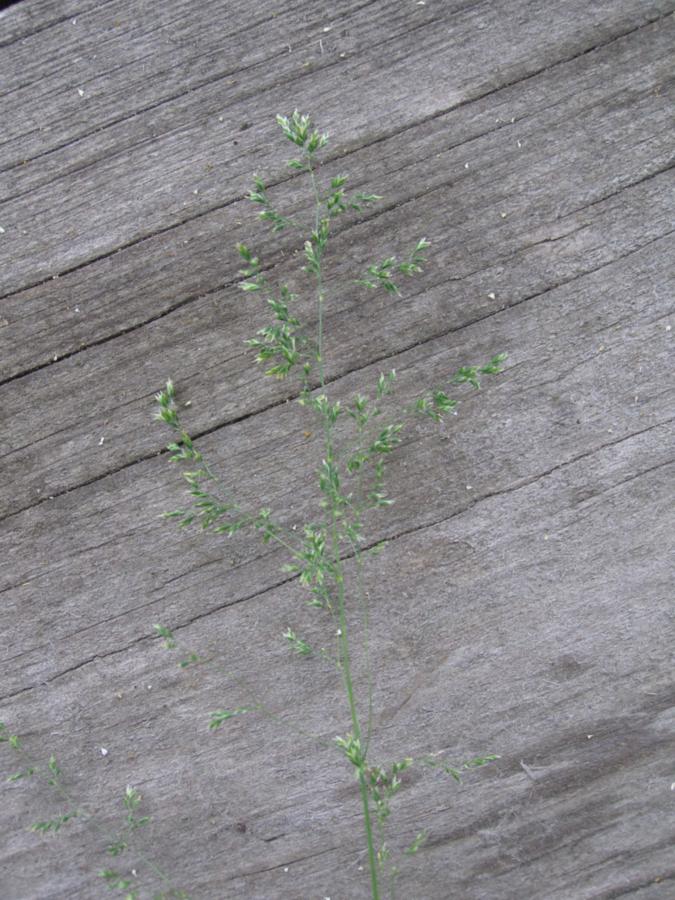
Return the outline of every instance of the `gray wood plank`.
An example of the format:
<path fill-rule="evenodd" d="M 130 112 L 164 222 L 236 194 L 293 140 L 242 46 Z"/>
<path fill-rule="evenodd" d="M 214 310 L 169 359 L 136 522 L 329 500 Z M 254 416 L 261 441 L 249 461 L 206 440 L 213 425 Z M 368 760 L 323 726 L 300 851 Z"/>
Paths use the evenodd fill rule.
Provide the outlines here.
<path fill-rule="evenodd" d="M 209 0 L 196 7 L 185 0 L 157 8 L 154 4 L 136 4 L 123 0 L 95 10 L 66 26 L 50 36 L 54 56 L 46 62 L 42 56 L 44 37 L 19 43 L 8 57 L 12 64 L 7 77 L 7 107 L 15 114 L 2 149 L 5 164 L 19 163 L 50 154 L 64 143 L 71 145 L 104 129 L 163 106 L 214 82 L 231 88 L 234 78 L 255 67 L 257 79 L 284 72 L 281 56 L 289 57 L 288 47 L 270 39 L 270 30 L 292 32 L 296 49 L 326 27 L 327 7 L 319 4 L 285 3 L 282 9 L 269 2 L 251 5 Z M 337 26 L 370 5 L 370 25 L 392 19 L 390 28 L 407 15 L 391 3 L 386 10 L 363 0 L 341 3 L 334 13 Z M 90 101 L 86 118 L 81 115 L 82 104 L 72 104 L 63 87 L 79 84 Z M 51 161 L 27 177 L 43 184 L 45 177 L 63 174 Z M 415 10 L 418 20 L 429 19 L 427 10 Z M 39 130 L 35 127 L 41 111 L 47 114 Z M 121 145 L 109 142 L 98 145 L 119 150 Z"/>
<path fill-rule="evenodd" d="M 65 22 L 71 22 L 74 17 L 100 9 L 107 0 L 99 0 L 93 3 L 86 0 L 20 0 L 22 1 L 0 11 L 0 48 L 10 48 L 18 42 L 24 42 L 50 29 L 56 29 Z M 3 86 L 8 85 L 15 73 L 8 69 L 3 72 Z M 51 39 L 47 35 L 43 35 L 42 41 Z M 43 68 L 47 62 L 43 60 Z M 5 59 L 11 56 L 7 53 Z"/>
<path fill-rule="evenodd" d="M 667 129 L 660 125 L 670 106 L 667 87 L 673 21 L 669 20 L 579 59 L 554 67 L 540 75 L 436 119 L 415 132 L 415 157 L 411 161 L 409 128 L 371 147 L 349 151 L 328 169 L 352 168 L 358 187 L 392 183 L 396 195 L 386 205 L 411 199 L 432 185 L 447 182 L 447 172 L 456 173 L 456 183 L 446 185 L 454 193 L 441 201 L 444 205 L 465 207 L 477 190 L 495 192 L 488 169 L 505 154 L 518 174 L 513 196 L 507 198 L 501 191 L 492 198 L 496 204 L 507 203 L 510 216 L 528 224 L 539 209 L 544 191 L 535 195 L 525 182 L 534 169 L 542 180 L 551 138 L 541 141 L 553 127 L 559 132 L 581 115 L 569 153 L 580 157 L 559 190 L 579 190 L 579 171 L 588 173 L 587 191 L 592 184 L 598 197 L 598 140 L 606 147 L 607 137 L 593 122 L 598 107 L 622 91 L 640 91 L 656 105 L 651 140 L 636 128 L 634 170 L 620 157 L 622 145 L 617 136 L 616 151 L 622 186 L 657 169 L 671 160 Z M 236 267 L 228 244 L 250 228 L 250 212 L 236 204 L 205 215 L 40 286 L 2 300 L 4 327 L 0 329 L 0 377 L 9 378 L 143 324 L 232 281 Z M 483 223 L 486 243 L 505 240 L 505 223 L 488 216 Z M 283 172 L 278 153 L 269 170 L 275 181 Z M 278 190 L 282 199 L 291 196 L 296 189 L 294 181 Z M 267 258 L 278 262 L 278 253 L 270 247 Z M 611 166 L 604 166 L 604 179 L 613 178 Z M 546 211 L 555 216 L 558 209 L 551 203 Z M 452 222 L 453 228 L 466 221 L 458 216 Z M 635 71 L 642 70 L 638 87 L 635 83 Z M 533 243 L 540 237 L 536 234 L 526 239 Z"/>
<path fill-rule="evenodd" d="M 414 455 L 401 455 L 391 464 L 398 502 L 383 522 L 376 521 L 375 541 L 428 524 L 481 498 L 542 476 L 562 464 L 671 421 L 666 374 L 672 333 L 668 328 L 668 242 L 664 239 L 552 292 L 545 306 L 533 300 L 492 315 L 488 331 L 482 321 L 388 359 L 399 374 L 400 401 L 409 403 L 426 385 L 439 383 L 466 358 L 483 358 L 503 347 L 511 354 L 510 374 L 462 404 L 461 420 L 452 419 L 444 433 L 448 449 L 441 451 L 434 431 L 413 436 Z M 236 539 L 231 557 L 218 541 L 204 557 L 202 534 L 187 540 L 182 532 L 172 535 L 158 513 L 181 504 L 180 480 L 165 459 L 154 457 L 8 518 L 3 523 L 2 557 L 11 560 L 0 583 L 10 615 L 9 646 L 23 648 L 3 677 L 7 690 L 20 691 L 103 653 L 108 646 L 138 638 L 152 604 L 167 602 L 166 590 L 180 589 L 168 602 L 172 614 L 184 605 L 184 591 L 199 587 L 190 608 L 208 610 L 213 604 L 213 591 L 236 602 L 257 592 L 263 574 L 274 585 L 289 578 L 279 575 L 279 555 L 267 549 L 262 558 L 254 540 Z M 319 438 L 306 435 L 312 419 L 292 402 L 216 430 L 202 444 L 248 509 L 267 504 L 298 525 L 311 516 Z M 345 376 L 332 386 L 338 397 L 346 398 L 364 385 L 374 384 L 381 367 L 376 364 Z M 105 569 L 107 587 L 97 603 L 91 604 L 92 584 Z M 236 563 L 228 582 L 218 568 L 229 559 Z M 45 656 L 46 640 L 59 642 L 59 653 Z M 48 593 L 54 598 L 45 606 L 39 599 Z M 172 552 L 158 549 L 168 540 Z M 523 440 L 531 450 L 521 453 Z M 255 466 L 255 479 L 246 477 Z"/>
<path fill-rule="evenodd" d="M 164 128 L 146 133 L 135 145 L 105 156 L 94 166 L 90 165 L 0 205 L 5 231 L 2 244 L 3 259 L 11 260 L 11 267 L 3 265 L 2 292 L 8 293 L 69 270 L 165 228 L 170 228 L 242 194 L 251 164 L 260 165 L 270 158 L 265 151 L 272 115 L 289 103 L 289 73 L 283 72 L 264 89 L 258 75 L 253 75 L 249 93 L 230 108 L 220 84 L 208 84 L 196 92 L 196 100 L 180 104 L 178 118 Z M 630 4 L 604 3 L 601 9 L 575 0 L 574 10 L 567 4 L 553 28 L 548 9 L 533 20 L 529 4 L 518 15 L 512 4 L 502 7 L 468 5 L 458 26 L 450 31 L 453 50 L 452 66 L 441 66 L 449 33 L 432 20 L 426 32 L 415 31 L 411 49 L 401 33 L 386 46 L 387 34 L 380 25 L 366 45 L 366 56 L 341 59 L 336 51 L 323 78 L 297 59 L 293 103 L 306 109 L 323 110 L 329 126 L 337 119 L 346 142 L 384 136 L 398 126 L 431 118 L 453 107 L 545 68 L 553 61 L 574 57 L 604 42 L 613 40 L 673 11 L 672 0 L 656 0 L 637 9 Z M 254 101 L 259 113 L 247 138 L 257 142 L 258 152 L 248 153 L 244 169 L 231 154 L 232 142 Z M 367 35 L 373 18 L 370 5 L 350 23 L 352 28 Z M 362 102 L 362 85 L 366 80 L 374 97 L 389 97 L 389 102 L 366 109 Z M 499 77 L 491 77 L 486 62 L 493 64 L 496 47 L 500 56 Z M 23 167 L 14 171 L 12 194 L 20 190 Z M 214 166 L 207 174 L 195 171 L 194 158 Z M 295 38 L 280 31 L 279 42 L 283 46 Z M 419 91 L 418 84 L 435 83 L 435 91 Z M 516 30 L 518 20 L 527 18 L 530 26 Z M 335 79 L 339 71 L 341 91 L 336 96 Z M 74 89 L 72 103 L 82 100 Z"/>
<path fill-rule="evenodd" d="M 498 749 L 502 757 L 493 770 L 471 779 L 462 790 L 433 778 L 410 778 L 397 804 L 393 840 L 408 840 L 422 824 L 431 829 L 430 846 L 403 871 L 403 896 L 489 898 L 619 896 L 621 890 L 670 879 L 672 692 L 667 622 L 672 613 L 666 556 L 654 568 L 653 541 L 668 542 L 671 505 L 663 492 L 669 470 L 663 428 L 657 427 L 599 450 L 526 485 L 484 499 L 435 525 L 395 539 L 375 563 L 371 579 L 375 655 L 387 677 L 377 685 L 378 749 L 386 755 L 445 748 L 451 755 Z M 156 820 L 150 841 L 165 865 L 177 864 L 184 884 L 203 897 L 366 896 L 356 801 L 350 778 L 335 765 L 333 752 L 265 721 L 233 722 L 225 734 L 207 736 L 205 712 L 249 698 L 216 668 L 181 675 L 165 652 L 146 639 L 102 657 L 2 706 L 2 715 L 22 722 L 32 748 L 52 747 L 70 765 L 72 786 L 113 825 L 115 800 L 132 774 Z M 289 660 L 273 638 L 300 615 L 296 590 L 289 586 L 225 607 L 177 632 L 185 647 L 203 649 L 215 642 L 226 663 L 262 691 L 268 705 L 289 721 L 329 739 L 343 713 L 332 676 L 313 661 Z M 4 804 L 13 897 L 48 897 L 56 889 L 90 897 L 101 842 L 77 827 L 66 840 L 73 864 L 63 866 L 64 847 L 29 836 L 15 827 L 35 817 L 36 794 L 16 785 L 11 814 Z"/>
<path fill-rule="evenodd" d="M 81 205 L 82 223 L 111 231 L 67 248 L 56 269 L 66 274 L 1 300 L 2 462 L 0 715 L 36 754 L 57 753 L 71 792 L 114 831 L 121 825 L 123 788 L 136 784 L 153 819 L 143 841 L 193 898 L 363 898 L 369 896 L 357 794 L 330 741 L 349 726 L 339 685 L 320 659 L 292 659 L 280 635 L 289 624 L 319 646 L 331 637 L 273 551 L 246 534 L 227 540 L 177 531 L 158 514 L 181 503 L 180 479 L 161 454 L 162 432 L 150 423 L 153 391 L 172 373 L 199 441 L 246 506 L 271 505 L 293 526 L 312 514 L 319 443 L 306 412 L 287 399 L 286 386 L 265 384 L 240 347 L 262 319 L 260 307 L 237 292 L 226 244 L 250 234 L 240 198 L 252 167 L 278 173 L 279 149 L 268 121 L 293 86 L 329 128 L 347 117 L 326 173 L 352 169 L 356 188 L 387 186 L 384 208 L 336 235 L 328 352 L 332 394 L 345 399 L 395 365 L 403 403 L 465 362 L 508 350 L 506 374 L 463 396 L 458 415 L 439 428 L 418 425 L 392 460 L 388 485 L 396 506 L 369 522 L 371 540 L 389 542 L 367 569 L 376 678 L 374 746 L 383 759 L 442 749 L 454 760 L 491 750 L 502 758 L 459 788 L 436 775 L 412 773 L 396 803 L 390 840 L 401 847 L 427 827 L 430 841 L 403 869 L 398 896 L 419 900 L 560 900 L 665 897 L 673 883 L 672 751 L 672 290 L 673 231 L 670 51 L 675 23 L 666 3 L 540 4 L 339 4 L 348 35 L 326 32 L 324 54 L 294 83 L 291 60 L 277 60 L 262 78 L 264 53 L 226 99 L 226 114 L 253 123 L 230 144 L 201 131 L 223 84 L 198 85 L 221 36 L 206 27 L 212 11 L 231 6 L 207 2 L 186 23 L 182 3 L 139 5 L 137 45 L 149 48 L 147 95 L 133 61 L 123 57 L 87 121 L 63 108 L 48 49 L 68 55 L 77 40 L 53 22 L 54 4 L 27 2 L 39 21 L 12 50 L 44 84 L 27 110 L 58 109 L 74 143 L 30 163 L 15 209 L 52 205 L 16 259 L 11 290 L 31 283 L 62 250 L 39 245 L 41 227 Z M 2 884 L 10 899 L 109 896 L 95 873 L 107 865 L 104 835 L 75 820 L 54 841 L 27 832 L 27 823 L 63 810 L 39 786 L 6 785 L 0 812 Z M 435 240 L 429 271 L 402 299 L 357 296 L 345 281 L 366 260 L 406 246 L 423 232 Z M 199 166 L 223 143 L 232 180 L 176 218 L 176 198 L 162 193 L 164 160 L 180 182 L 190 151 Z M 218 735 L 207 732 L 209 710 L 248 703 L 254 693 L 291 726 L 244 716 Z M 115 1 L 90 12 L 82 48 L 113 55 L 123 35 L 105 33 L 109 17 L 131 5 Z M 141 110 L 181 75 L 194 90 L 165 104 L 167 133 L 130 150 L 155 113 Z M 158 620 L 174 628 L 181 647 L 218 656 L 211 664 L 182 671 L 151 635 Z M 288 240 L 276 244 L 254 227 L 270 271 L 281 279 L 297 267 Z M 174 73 L 160 86 L 173 17 L 187 28 Z M 122 195 L 134 185 L 123 161 L 135 165 L 148 205 L 140 225 Z M 265 34 L 281 41 L 304 6 L 287 4 Z M 275 196 L 303 211 L 290 179 L 275 186 Z M 363 687 L 366 659 L 355 650 L 355 674 Z M 131 854 L 125 862 L 145 880 L 148 868 Z M 312 5 L 305 33 L 328 11 Z M 122 190 L 103 211 L 113 175 Z M 234 13 L 248 23 L 254 7 L 239 4 Z M 347 60 L 338 60 L 342 40 L 353 41 Z"/>
<path fill-rule="evenodd" d="M 385 213 L 346 230 L 338 238 L 331 306 L 334 333 L 339 335 L 341 360 L 329 363 L 332 376 L 341 374 L 486 317 L 503 306 L 513 305 L 598 268 L 673 229 L 672 170 L 657 171 L 670 163 L 672 152 L 665 123 L 669 108 L 648 90 L 646 120 L 653 134 L 635 123 L 634 107 L 593 105 L 576 119 L 576 131 L 570 132 L 567 107 L 556 108 L 557 121 L 548 113 L 522 140 L 501 130 L 438 153 L 446 131 L 433 131 L 413 173 L 392 154 L 381 176 L 397 200 Z M 101 346 L 95 346 L 0 388 L 7 426 L 0 441 L 6 465 L 12 464 L 15 480 L 0 489 L 4 513 L 65 491 L 161 449 L 159 434 L 146 426 L 152 395 L 170 374 L 183 385 L 195 402 L 194 428 L 198 433 L 288 397 L 285 383 L 272 387 L 252 367 L 242 341 L 253 334 L 262 316 L 231 282 L 231 270 L 224 275 L 230 286 L 179 304 L 176 310 Z M 422 292 L 393 305 L 389 298 L 354 297 L 351 287 L 338 286 L 390 246 L 393 232 L 398 250 L 427 232 L 438 245 Z M 277 256 L 279 277 L 297 266 L 291 256 L 285 262 Z M 244 211 L 234 206 L 225 233 L 243 219 Z M 549 161 L 555 153 L 557 178 L 550 184 Z M 403 209 L 414 207 L 417 219 L 403 218 Z M 172 274 L 174 261 L 167 256 L 165 280 Z M 595 162 L 602 146 L 604 153 L 601 172 Z M 208 408 L 211 404 L 221 411 L 215 421 Z M 401 156 L 409 151 L 402 139 L 397 147 Z M 364 314 L 372 327 L 363 331 Z"/>

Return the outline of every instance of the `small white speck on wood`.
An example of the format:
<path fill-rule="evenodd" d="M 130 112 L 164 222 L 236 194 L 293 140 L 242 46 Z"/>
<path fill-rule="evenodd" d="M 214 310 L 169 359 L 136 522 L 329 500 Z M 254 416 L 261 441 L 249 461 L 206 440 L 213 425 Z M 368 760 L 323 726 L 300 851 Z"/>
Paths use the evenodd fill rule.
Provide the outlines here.
<path fill-rule="evenodd" d="M 540 776 L 530 767 L 521 760 L 520 765 L 525 773 L 532 781 L 536 781 Z"/>

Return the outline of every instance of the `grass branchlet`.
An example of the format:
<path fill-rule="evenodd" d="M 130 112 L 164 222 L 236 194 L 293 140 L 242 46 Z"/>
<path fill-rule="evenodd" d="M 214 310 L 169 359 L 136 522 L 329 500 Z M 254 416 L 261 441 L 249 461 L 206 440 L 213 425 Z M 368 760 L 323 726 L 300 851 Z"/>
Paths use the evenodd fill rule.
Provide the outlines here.
<path fill-rule="evenodd" d="M 133 786 L 127 786 L 122 801 L 124 812 L 123 825 L 112 835 L 100 815 L 74 800 L 54 753 L 50 755 L 46 763 L 33 760 L 24 747 L 22 739 L 17 734 L 11 734 L 4 723 L 0 722 L 0 744 L 6 744 L 22 767 L 6 778 L 8 783 L 29 779 L 40 781 L 47 786 L 64 809 L 63 813 L 33 822 L 28 830 L 44 835 L 58 833 L 65 826 L 75 820 L 81 821 L 96 832 L 107 855 L 118 859 L 124 855 L 134 857 L 134 866 L 125 867 L 124 871 L 107 867 L 98 873 L 110 889 L 122 894 L 125 900 L 189 900 L 188 893 L 174 886 L 170 876 L 153 861 L 135 843 L 135 833 L 149 824 L 151 820 L 149 816 L 140 814 L 141 794 Z"/>

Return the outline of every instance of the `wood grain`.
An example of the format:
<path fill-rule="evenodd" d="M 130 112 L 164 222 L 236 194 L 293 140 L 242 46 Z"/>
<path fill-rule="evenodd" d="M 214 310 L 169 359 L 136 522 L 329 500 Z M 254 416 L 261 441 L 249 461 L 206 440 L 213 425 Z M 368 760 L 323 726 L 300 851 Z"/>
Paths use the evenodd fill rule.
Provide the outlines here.
<path fill-rule="evenodd" d="M 293 236 L 271 237 L 254 219 L 245 195 L 254 170 L 264 175 L 278 204 L 302 219 L 310 207 L 275 135 L 274 114 L 300 106 L 332 133 L 323 177 L 347 171 L 354 187 L 386 195 L 378 207 L 339 223 L 328 277 L 327 366 L 331 394 L 346 399 L 395 366 L 401 403 L 466 363 L 508 351 L 507 371 L 478 392 L 463 391 L 458 413 L 440 428 L 415 426 L 391 462 L 388 486 L 397 503 L 369 523 L 370 543 L 388 542 L 366 571 L 376 677 L 374 750 L 383 759 L 443 749 L 453 760 L 493 751 L 501 760 L 457 786 L 435 773 L 410 775 L 392 814 L 391 842 L 403 845 L 426 827 L 430 841 L 402 867 L 398 896 L 415 900 L 591 900 L 667 898 L 673 884 L 672 486 L 673 2 L 415 2 L 261 3 L 25 0 L 0 16 L 5 128 L 0 146 L 0 410 L 0 594 L 3 612 L 0 716 L 37 757 L 56 753 L 72 793 L 113 832 L 121 823 L 124 787 L 136 784 L 153 821 L 144 839 L 149 853 L 196 899 L 369 897 L 357 792 L 330 743 L 349 726 L 338 683 L 320 661 L 291 659 L 280 635 L 290 625 L 312 641 L 326 640 L 280 553 L 243 534 L 229 540 L 177 531 L 158 516 L 183 502 L 181 487 L 162 450 L 166 436 L 151 421 L 154 391 L 173 376 L 190 429 L 246 507 L 270 505 L 293 527 L 314 516 L 320 441 L 288 384 L 264 380 L 242 343 L 265 319 L 260 305 L 238 291 L 233 244 L 242 239 L 259 249 L 269 275 L 303 289 Z M 0 816 L 3 898 L 108 897 L 96 872 L 108 865 L 103 834 L 75 820 L 58 836 L 37 837 L 24 826 L 63 809 L 43 787 L 23 782 L 5 786 Z M 351 281 L 370 261 L 407 250 L 423 233 L 434 243 L 429 268 L 396 299 L 360 294 Z M 283 721 L 243 716 L 215 735 L 207 731 L 209 711 L 248 703 L 255 694 Z M 214 663 L 183 671 L 152 635 L 155 621 L 173 627 L 182 652 L 213 653 Z M 356 677 L 363 690 L 366 659 L 356 652 Z M 300 301 L 301 315 L 313 324 L 312 302 Z"/>

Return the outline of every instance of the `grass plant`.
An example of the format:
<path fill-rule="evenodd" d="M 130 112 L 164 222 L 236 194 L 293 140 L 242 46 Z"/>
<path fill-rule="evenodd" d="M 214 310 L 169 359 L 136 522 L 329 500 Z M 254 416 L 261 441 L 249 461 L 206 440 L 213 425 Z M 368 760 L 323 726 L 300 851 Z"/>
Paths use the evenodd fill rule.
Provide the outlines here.
<path fill-rule="evenodd" d="M 404 786 L 405 772 L 415 766 L 439 769 L 455 779 L 498 758 L 493 754 L 482 754 L 462 762 L 450 761 L 435 753 L 386 761 L 373 759 L 372 737 L 377 717 L 373 705 L 373 677 L 369 648 L 369 604 L 362 577 L 369 558 L 383 546 L 366 535 L 374 517 L 393 503 L 386 486 L 387 462 L 400 448 L 416 418 L 438 422 L 458 408 L 458 391 L 479 388 L 481 377 L 500 374 L 505 357 L 502 353 L 481 364 L 461 366 L 440 385 L 430 387 L 408 404 L 396 407 L 396 370 L 381 372 L 373 385 L 346 401 L 335 398 L 326 376 L 325 328 L 331 297 L 326 276 L 330 262 L 329 248 L 337 220 L 380 202 L 380 195 L 347 189 L 348 175 L 322 179 L 319 159 L 329 137 L 315 128 L 308 116 L 296 112 L 276 118 L 282 134 L 295 148 L 287 167 L 305 177 L 313 211 L 307 224 L 278 210 L 262 177 L 256 174 L 248 198 L 275 235 L 287 229 L 300 233 L 302 300 L 287 283 L 273 283 L 258 254 L 244 243 L 236 244 L 241 263 L 239 288 L 250 297 L 262 299 L 271 319 L 246 342 L 267 376 L 276 379 L 296 379 L 296 401 L 313 415 L 322 446 L 315 465 L 320 501 L 314 515 L 298 530 L 288 529 L 269 507 L 245 508 L 196 446 L 183 422 L 172 380 L 156 395 L 156 417 L 170 429 L 169 460 L 180 467 L 187 490 L 187 504 L 164 515 L 182 527 L 196 526 L 215 535 L 230 536 L 242 531 L 256 532 L 265 544 L 279 545 L 287 556 L 283 569 L 304 589 L 306 615 L 318 617 L 325 629 L 324 645 L 317 649 L 290 626 L 279 636 L 301 665 L 328 664 L 342 684 L 347 727 L 329 743 L 354 776 L 361 810 L 371 898 L 393 897 L 401 860 L 422 851 L 429 833 L 423 828 L 406 847 L 393 846 L 387 835 L 393 800 Z M 129 785 L 122 799 L 122 827 L 112 836 L 95 815 L 73 799 L 53 754 L 46 764 L 31 760 L 20 738 L 0 723 L 0 739 L 20 760 L 21 767 L 7 778 L 10 783 L 37 778 L 55 793 L 64 806 L 61 814 L 33 822 L 31 831 L 56 834 L 74 820 L 87 820 L 101 835 L 107 854 L 116 860 L 133 852 L 158 888 L 138 881 L 135 869 L 107 866 L 99 873 L 104 884 L 128 900 L 176 900 L 189 897 L 137 845 L 138 834 L 150 820 L 139 812 L 141 795 Z M 422 236 L 400 256 L 390 255 L 366 266 L 352 280 L 353 291 L 385 291 L 395 302 L 403 281 L 422 273 L 431 244 Z M 254 714 L 287 724 L 231 672 L 228 679 L 241 686 L 242 702 L 209 712 L 208 729 L 219 733 L 233 718 Z M 180 652 L 180 668 L 217 664 L 215 656 L 180 650 L 174 631 L 165 624 L 154 624 L 154 634 L 166 650 Z M 353 660 L 361 653 L 367 670 L 362 690 L 355 682 Z M 360 642 L 352 632 L 356 620 L 361 623 Z"/>
<path fill-rule="evenodd" d="M 326 280 L 330 241 L 337 219 L 380 202 L 380 195 L 347 191 L 348 175 L 338 175 L 325 182 L 321 177 L 319 160 L 329 137 L 314 127 L 309 117 L 296 112 L 276 119 L 283 135 L 293 146 L 295 154 L 286 165 L 306 177 L 313 210 L 312 222 L 304 224 L 276 209 L 263 178 L 256 174 L 248 199 L 259 208 L 259 218 L 276 233 L 289 229 L 300 233 L 305 304 L 287 283 L 272 283 L 258 253 L 242 242 L 236 245 L 242 262 L 240 287 L 246 294 L 263 300 L 271 319 L 247 343 L 267 376 L 277 379 L 297 378 L 296 401 L 313 412 L 317 431 L 324 437 L 316 471 L 321 500 L 315 516 L 298 533 L 285 528 L 270 508 L 242 509 L 230 485 L 225 485 L 194 443 L 183 423 L 172 380 L 157 395 L 157 416 L 175 435 L 168 447 L 171 461 L 182 467 L 188 493 L 188 504 L 165 514 L 183 527 L 196 526 L 216 534 L 232 535 L 245 529 L 258 532 L 264 543 L 276 543 L 289 555 L 283 571 L 292 574 L 306 591 L 308 613 L 322 617 L 331 654 L 323 648 L 318 652 L 289 626 L 282 636 L 301 664 L 320 654 L 334 666 L 343 686 L 350 727 L 334 740 L 335 749 L 353 771 L 360 797 L 372 899 L 378 900 L 386 889 L 393 896 L 399 863 L 387 841 L 386 828 L 391 812 L 391 800 L 401 790 L 403 772 L 415 765 L 439 767 L 454 779 L 497 758 L 488 753 L 455 765 L 431 755 L 383 763 L 372 760 L 370 748 L 374 719 L 371 671 L 366 678 L 365 718 L 359 711 L 352 661 L 359 647 L 348 626 L 355 611 L 361 615 L 364 634 L 368 631 L 368 601 L 363 588 L 362 572 L 369 544 L 364 527 L 371 514 L 393 504 L 385 486 L 387 460 L 399 448 L 412 421 L 419 416 L 438 422 L 456 410 L 458 400 L 448 392 L 464 385 L 479 389 L 481 376 L 493 376 L 502 371 L 503 353 L 479 365 L 463 365 L 443 384 L 423 392 L 410 405 L 391 411 L 396 385 L 396 370 L 383 372 L 367 392 L 355 394 L 348 402 L 332 399 L 326 376 L 325 343 L 326 312 L 331 300 Z M 381 290 L 396 298 L 403 280 L 423 272 L 431 242 L 422 236 L 400 258 L 392 254 L 370 265 L 352 281 L 354 289 L 368 292 Z M 262 703 L 211 712 L 210 729 L 217 730 L 233 717 L 246 713 L 267 713 Z M 427 834 L 422 830 L 401 854 L 413 855 L 423 847 Z M 176 646 L 173 634 L 165 625 L 154 626 L 168 648 Z M 356 575 L 348 579 L 346 560 L 354 560 Z M 313 296 L 313 313 L 307 309 L 307 296 Z M 301 307 L 310 326 L 301 320 Z M 350 433 L 344 438 L 345 422 Z"/>

